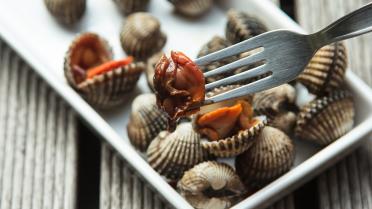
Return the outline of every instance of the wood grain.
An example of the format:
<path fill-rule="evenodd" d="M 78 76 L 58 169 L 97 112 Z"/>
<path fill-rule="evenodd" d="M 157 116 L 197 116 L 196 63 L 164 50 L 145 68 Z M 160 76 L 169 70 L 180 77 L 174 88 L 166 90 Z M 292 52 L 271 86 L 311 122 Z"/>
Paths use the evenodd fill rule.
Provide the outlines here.
<path fill-rule="evenodd" d="M 72 110 L 29 68 L 4 42 L 0 40 L 0 209 L 13 209 L 28 208 L 47 209 L 56 208 L 74 209 L 76 204 L 77 149 L 76 132 L 76 118 Z"/>
<path fill-rule="evenodd" d="M 372 145 L 371 138 L 364 143 L 362 147 L 345 159 L 319 176 L 317 181 L 318 183 L 318 191 L 321 209 L 336 209 L 351 208 L 372 209 Z M 303 27 L 310 32 L 318 30 L 340 17 L 369 2 L 368 0 L 331 0 L 313 0 L 309 1 L 305 0 L 296 0 L 296 8 L 298 20 Z M 372 59 L 371 61 L 372 49 L 370 43 L 372 43 L 372 35 L 369 34 L 346 41 L 349 57 L 349 64 L 351 69 L 362 79 L 372 87 Z"/>

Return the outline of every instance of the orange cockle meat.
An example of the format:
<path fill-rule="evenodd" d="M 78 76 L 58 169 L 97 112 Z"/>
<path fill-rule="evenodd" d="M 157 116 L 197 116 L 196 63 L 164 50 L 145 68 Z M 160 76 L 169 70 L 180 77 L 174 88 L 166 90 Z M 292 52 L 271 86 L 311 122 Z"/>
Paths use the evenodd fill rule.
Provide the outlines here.
<path fill-rule="evenodd" d="M 205 93 L 205 80 L 202 72 L 196 64 L 189 58 L 181 52 L 172 51 L 170 59 L 163 55 L 155 67 L 154 84 L 157 100 L 157 105 L 168 114 L 171 121 L 175 121 L 180 117 L 189 115 L 198 111 L 199 109 L 188 110 L 192 107 L 204 101 Z"/>

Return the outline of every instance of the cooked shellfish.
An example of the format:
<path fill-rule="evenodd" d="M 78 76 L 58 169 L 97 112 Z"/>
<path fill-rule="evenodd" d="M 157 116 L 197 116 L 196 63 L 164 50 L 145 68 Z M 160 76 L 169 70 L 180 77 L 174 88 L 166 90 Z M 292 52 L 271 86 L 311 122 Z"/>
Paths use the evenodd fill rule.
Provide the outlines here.
<path fill-rule="evenodd" d="M 294 146 L 292 141 L 286 134 L 279 130 L 270 126 L 266 126 L 260 134 L 254 145 L 247 151 L 242 154 L 237 156 L 235 163 L 237 173 L 247 188 L 258 189 L 264 186 L 282 175 L 292 167 L 294 160 Z"/>
<path fill-rule="evenodd" d="M 129 121 L 127 127 L 128 136 L 131 142 L 135 147 L 141 151 L 145 151 L 150 143 L 159 133 L 161 131 L 165 130 L 167 126 L 167 119 L 165 114 L 157 107 L 155 95 L 150 93 L 145 93 L 147 94 L 142 94 L 136 97 L 133 102 L 130 116 Z"/>
<path fill-rule="evenodd" d="M 213 4 L 213 0 L 167 0 L 174 5 L 176 11 L 183 15 L 191 17 L 195 17 L 200 16 L 204 14 L 210 9 Z"/>
<path fill-rule="evenodd" d="M 93 33 L 83 33 L 76 37 L 70 46 L 65 57 L 64 72 L 68 82 L 74 89 L 78 91 L 80 95 L 92 105 L 99 108 L 108 108 L 120 104 L 127 99 L 123 95 L 134 88 L 140 75 L 144 68 L 144 63 L 133 63 L 131 57 L 116 61 L 112 61 L 112 52 L 106 40 Z"/>
<path fill-rule="evenodd" d="M 198 164 L 186 172 L 178 183 L 177 187 L 181 195 L 185 197 L 190 204 L 197 209 L 223 209 L 231 207 L 245 192 L 245 188 L 239 177 L 229 165 L 222 163 L 212 161 L 209 161 Z"/>
<path fill-rule="evenodd" d="M 267 30 L 266 26 L 259 20 L 256 18 L 251 16 L 244 12 L 239 12 L 235 10 L 232 9 L 228 11 L 227 16 L 228 19 L 225 31 L 226 38 L 232 43 L 237 43 L 255 36 L 260 34 L 266 32 Z"/>
<path fill-rule="evenodd" d="M 175 131 L 171 133 L 167 131 L 163 131 L 159 133 L 157 137 L 151 142 L 147 150 L 147 155 L 149 164 L 160 174 L 170 179 L 179 179 L 183 174 L 187 170 L 191 168 L 195 165 L 201 162 L 206 160 L 207 156 L 204 152 L 201 145 L 200 139 L 200 135 L 193 130 L 191 123 L 187 122 L 188 123 L 182 123 L 177 126 Z"/>
<path fill-rule="evenodd" d="M 292 134 L 296 125 L 297 117 L 296 113 L 295 113 L 291 111 L 287 111 L 289 112 L 284 112 L 276 114 L 276 115 L 269 118 L 268 125 L 279 129 L 287 134 Z"/>
<path fill-rule="evenodd" d="M 147 7 L 150 0 L 113 0 L 116 4 L 117 6 L 123 14 L 128 15 L 132 13 L 146 10 Z"/>
<path fill-rule="evenodd" d="M 250 104 L 247 100 L 239 100 L 237 101 L 228 101 L 227 103 L 210 105 L 213 107 L 203 107 L 198 115 L 196 115 L 193 121 L 194 127 L 196 131 L 206 137 L 209 140 L 203 140 L 202 143 L 203 147 L 211 154 L 218 157 L 230 157 L 235 156 L 247 150 L 253 143 L 256 137 L 265 125 L 266 121 L 265 119 L 258 117 L 253 118 L 253 110 Z M 217 95 L 212 91 L 207 94 L 207 96 Z M 217 89 L 216 92 L 224 92 L 221 89 Z M 234 88 L 233 86 L 223 88 Z"/>
<path fill-rule="evenodd" d="M 351 95 L 344 91 L 339 92 L 335 92 L 330 95 L 314 100 L 307 105 L 303 107 L 298 115 L 295 131 L 295 135 L 302 139 L 311 141 L 321 145 L 328 145 L 352 129 L 354 121 L 355 112 L 353 99 Z"/>
<path fill-rule="evenodd" d="M 159 52 L 150 57 L 147 61 L 147 66 L 145 71 L 147 83 L 149 87 L 153 92 L 155 91 L 154 84 L 154 79 L 155 69 L 156 65 L 163 55 L 164 54 L 163 52 Z"/>
<path fill-rule="evenodd" d="M 147 59 L 149 57 L 162 49 L 166 42 L 166 36 L 160 29 L 160 22 L 154 17 L 148 13 L 144 12 L 138 12 L 132 14 L 128 16 L 122 27 L 120 35 L 120 39 L 121 45 L 124 51 L 129 55 L 134 56 L 134 58 L 141 60 Z"/>
<path fill-rule="evenodd" d="M 46 6 L 49 11 L 57 20 L 58 21 L 64 24 L 69 24 L 67 25 L 73 24 L 79 20 L 83 15 L 85 11 L 86 5 L 86 0 L 44 0 L 44 2 Z"/>
<path fill-rule="evenodd" d="M 231 45 L 231 43 L 225 39 L 219 36 L 214 36 L 212 39 L 201 48 L 197 56 L 197 57 L 201 57 L 211 53 L 225 48 Z M 205 72 L 216 69 L 217 68 L 235 61 L 239 58 L 236 56 L 232 56 L 210 64 L 203 66 L 200 67 L 203 72 Z M 232 73 L 227 73 L 220 75 L 206 78 L 206 82 L 209 83 L 220 79 L 224 77 L 232 75 Z"/>
<path fill-rule="evenodd" d="M 325 46 L 316 52 L 316 53 L 310 61 L 303 72 L 299 76 L 297 80 L 307 87 L 310 92 L 319 96 L 321 96 L 334 90 L 338 89 L 344 85 L 344 81 L 347 64 L 347 55 L 345 45 L 341 42 L 338 42 Z"/>

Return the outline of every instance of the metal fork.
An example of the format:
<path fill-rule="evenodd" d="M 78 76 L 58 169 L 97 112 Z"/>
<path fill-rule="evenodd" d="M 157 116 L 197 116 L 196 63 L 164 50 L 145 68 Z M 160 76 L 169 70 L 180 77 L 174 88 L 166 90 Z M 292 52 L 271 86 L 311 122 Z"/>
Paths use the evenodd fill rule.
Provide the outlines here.
<path fill-rule="evenodd" d="M 243 72 L 210 83 L 205 86 L 206 90 L 210 90 L 216 87 L 228 85 L 266 74 L 270 75 L 254 82 L 242 86 L 227 92 L 206 99 L 200 106 L 237 98 L 268 89 L 290 81 L 296 78 L 304 69 L 312 57 L 319 48 L 331 43 L 347 39 L 367 33 L 372 30 L 372 2 L 339 19 L 322 30 L 312 34 L 301 34 L 288 30 L 277 30 L 268 32 L 249 39 L 224 49 L 196 59 L 195 63 L 200 66 L 204 66 L 216 61 L 248 51 L 261 48 L 261 51 L 249 56 L 207 72 L 203 73 L 205 78 L 232 71 L 232 70 L 255 63 L 260 63 L 261 65 Z"/>

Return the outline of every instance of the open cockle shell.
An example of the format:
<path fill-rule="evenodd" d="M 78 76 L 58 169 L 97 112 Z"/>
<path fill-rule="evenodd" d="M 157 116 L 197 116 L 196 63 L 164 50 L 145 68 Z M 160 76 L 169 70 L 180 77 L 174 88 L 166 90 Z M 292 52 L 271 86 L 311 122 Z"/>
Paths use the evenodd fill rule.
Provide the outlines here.
<path fill-rule="evenodd" d="M 202 57 L 211 53 L 214 52 L 218 51 L 227 47 L 231 45 L 231 43 L 225 39 L 219 36 L 214 36 L 211 40 L 204 45 L 203 45 L 198 54 L 197 57 Z M 205 66 L 200 66 L 200 67 L 203 72 L 207 72 L 215 69 L 224 65 L 228 64 L 237 60 L 238 58 L 237 56 L 233 56 L 221 60 L 216 62 L 214 62 Z M 209 83 L 220 79 L 224 77 L 232 75 L 234 73 L 230 72 L 232 73 L 225 73 L 221 75 L 206 78 L 206 82 Z"/>
<path fill-rule="evenodd" d="M 145 11 L 150 1 L 151 0 L 113 0 L 116 4 L 117 6 L 124 15 L 128 15 L 132 13 L 141 11 Z"/>
<path fill-rule="evenodd" d="M 134 147 L 135 147 L 141 151 L 145 151 L 150 143 L 159 133 L 167 128 L 167 119 L 165 114 L 157 107 L 156 103 L 156 99 L 155 95 L 150 93 L 146 93 L 138 96 L 133 100 L 131 112 L 129 120 L 127 127 L 127 131 L 129 139 Z"/>
<path fill-rule="evenodd" d="M 70 25 L 76 23 L 83 15 L 85 11 L 86 7 L 86 0 L 44 0 L 44 2 L 46 6 L 49 11 L 57 20 L 58 21 L 64 24 Z"/>
<path fill-rule="evenodd" d="M 247 151 L 242 154 L 237 156 L 235 163 L 236 170 L 246 187 L 253 190 L 258 189 L 264 186 L 282 175 L 292 167 L 294 160 L 295 152 L 293 143 L 289 137 L 283 132 L 278 129 L 268 126 L 266 126 L 262 131 L 257 139 L 255 144 Z"/>
<path fill-rule="evenodd" d="M 238 131 L 236 134 L 213 141 L 207 140 L 202 140 L 202 145 L 205 150 L 212 155 L 216 157 L 230 157 L 235 156 L 247 150 L 255 141 L 255 139 L 266 123 L 266 119 L 261 117 L 257 117 L 253 119 L 257 121 L 252 127 Z M 193 118 L 193 125 L 195 130 L 198 132 L 199 128 L 196 122 L 201 114 L 209 112 L 216 109 L 220 107 L 224 107 L 229 106 L 237 102 L 235 101 L 225 101 L 227 102 L 218 103 L 206 106 L 201 109 L 198 115 Z M 206 94 L 206 98 L 214 96 L 238 87 L 238 85 L 230 85 L 232 86 L 221 87 L 217 88 Z M 248 96 L 245 100 L 249 101 L 252 99 Z"/>
<path fill-rule="evenodd" d="M 183 15 L 191 17 L 195 17 L 200 16 L 204 14 L 210 9 L 213 4 L 213 0 L 167 0 L 174 5 L 176 11 Z"/>
<path fill-rule="evenodd" d="M 240 199 L 245 192 L 245 188 L 239 177 L 235 172 L 233 168 L 226 164 L 213 161 L 208 161 L 199 164 L 188 170 L 178 182 L 177 187 L 181 195 L 185 197 L 190 204 L 197 209 L 223 209 L 231 207 L 234 203 Z"/>
<path fill-rule="evenodd" d="M 128 16 L 123 25 L 121 31 L 120 35 L 120 39 L 121 45 L 124 51 L 129 55 L 133 56 L 135 59 L 144 60 L 162 49 L 166 42 L 166 36 L 160 29 L 160 22 L 154 17 L 148 13 L 144 12 L 138 12 L 132 14 Z"/>
<path fill-rule="evenodd" d="M 341 42 L 338 42 L 325 46 L 318 50 L 304 70 L 298 77 L 297 80 L 307 87 L 310 92 L 319 96 L 321 96 L 334 90 L 338 89 L 344 85 L 345 74 L 347 67 L 347 55 L 345 45 Z"/>
<path fill-rule="evenodd" d="M 324 97 L 314 100 L 307 105 L 303 107 L 298 115 L 295 131 L 296 136 L 302 139 L 311 141 L 323 146 L 331 143 L 348 132 L 353 128 L 355 111 L 353 98 L 347 91 L 338 91 Z"/>
<path fill-rule="evenodd" d="M 260 34 L 266 32 L 267 30 L 266 26 L 259 20 L 256 18 L 251 16 L 244 12 L 239 12 L 233 9 L 232 9 L 228 11 L 227 16 L 228 21 L 226 26 L 225 33 L 227 40 L 234 44 L 250 38 Z"/>
<path fill-rule="evenodd" d="M 182 123 L 177 126 L 175 131 L 171 133 L 167 131 L 163 131 L 159 133 L 157 137 L 151 142 L 147 150 L 147 159 L 150 165 L 160 174 L 170 179 L 179 179 L 183 174 L 187 170 L 191 168 L 195 165 L 206 160 L 208 156 L 202 148 L 200 139 L 200 135 L 192 129 L 191 123 L 187 122 L 186 123 Z"/>
<path fill-rule="evenodd" d="M 92 105 L 98 108 L 109 108 L 121 104 L 127 99 L 124 95 L 134 88 L 138 80 L 141 73 L 144 69 L 144 63 L 139 62 L 135 63 L 130 63 L 120 67 L 115 67 L 105 72 L 95 75 L 91 78 L 87 76 L 88 72 L 87 70 L 93 67 L 99 66 L 111 61 L 112 59 L 112 52 L 106 40 L 93 33 L 83 33 L 76 37 L 70 46 L 65 56 L 64 72 L 68 82 L 80 95 Z"/>

